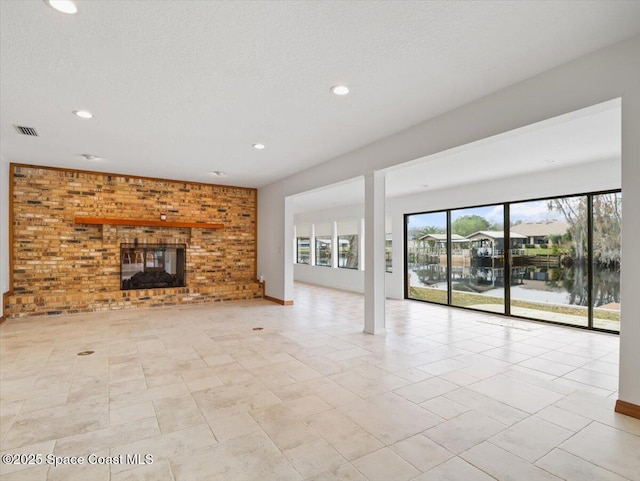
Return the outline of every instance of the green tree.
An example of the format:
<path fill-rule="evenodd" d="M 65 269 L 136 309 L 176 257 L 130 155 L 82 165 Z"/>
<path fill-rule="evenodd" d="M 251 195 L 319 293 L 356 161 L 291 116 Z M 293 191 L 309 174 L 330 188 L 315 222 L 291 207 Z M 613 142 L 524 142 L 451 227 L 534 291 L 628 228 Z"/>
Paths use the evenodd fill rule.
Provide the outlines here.
<path fill-rule="evenodd" d="M 452 233 L 465 237 L 476 232 L 484 230 L 491 230 L 492 225 L 483 217 L 473 214 L 475 215 L 464 215 L 455 220 L 452 224 Z"/>

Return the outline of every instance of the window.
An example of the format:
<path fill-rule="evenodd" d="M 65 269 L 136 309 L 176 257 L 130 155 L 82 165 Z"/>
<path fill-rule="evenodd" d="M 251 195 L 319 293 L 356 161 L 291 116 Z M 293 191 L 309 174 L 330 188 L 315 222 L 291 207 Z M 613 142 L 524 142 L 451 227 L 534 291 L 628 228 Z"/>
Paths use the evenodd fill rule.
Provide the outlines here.
<path fill-rule="evenodd" d="M 620 269 L 621 195 L 620 191 L 557 197 L 438 212 L 409 214 L 405 216 L 407 228 L 406 260 L 407 264 L 406 298 L 441 303 L 538 320 L 609 331 L 618 332 L 620 319 Z M 450 216 L 450 234 L 446 229 L 446 215 Z M 503 228 L 507 212 L 508 232 Z"/>
<path fill-rule="evenodd" d="M 622 201 L 621 192 L 601 194 L 592 196 L 592 224 L 593 228 L 592 261 L 592 293 L 593 327 L 603 329 L 619 331 L 620 317 L 620 274 L 621 244 L 621 205 Z"/>
<path fill-rule="evenodd" d="M 514 315 L 541 320 L 555 321 L 561 319 L 564 323 L 588 327 L 588 281 L 586 261 L 588 250 L 587 196 L 573 196 L 515 203 L 510 205 L 510 232 L 512 241 L 522 239 L 521 249 L 513 249 L 511 257 L 512 273 L 510 296 L 510 313 Z"/>
<path fill-rule="evenodd" d="M 343 236 L 338 236 L 338 267 L 343 268 L 354 269 L 358 268 L 358 235 L 345 235 Z"/>
<path fill-rule="evenodd" d="M 331 236 L 319 236 L 315 238 L 315 266 L 321 266 L 332 267 L 332 245 Z"/>
<path fill-rule="evenodd" d="M 451 304 L 453 305 L 500 313 L 505 313 L 504 298 L 505 269 L 504 261 L 505 239 L 503 224 L 504 220 L 504 205 L 493 205 L 491 206 L 462 209 L 451 211 L 451 229 L 452 243 L 455 238 L 458 247 L 456 257 L 452 256 L 451 283 Z"/>
<path fill-rule="evenodd" d="M 385 236 L 385 271 L 388 273 L 392 273 L 392 234 L 388 233 Z"/>
<path fill-rule="evenodd" d="M 447 223 L 447 212 L 436 212 L 432 213 L 407 216 L 407 257 L 408 263 L 407 270 L 409 282 L 407 298 L 447 304 L 448 300 L 448 284 Z"/>
<path fill-rule="evenodd" d="M 310 241 L 309 237 L 298 237 L 296 240 L 296 262 L 299 264 L 310 264 Z"/>

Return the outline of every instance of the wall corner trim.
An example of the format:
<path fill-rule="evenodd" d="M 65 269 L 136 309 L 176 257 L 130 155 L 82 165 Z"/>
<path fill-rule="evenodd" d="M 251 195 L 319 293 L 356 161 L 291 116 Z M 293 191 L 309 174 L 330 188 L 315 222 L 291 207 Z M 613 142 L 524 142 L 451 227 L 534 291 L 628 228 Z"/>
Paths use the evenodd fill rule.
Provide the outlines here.
<path fill-rule="evenodd" d="M 615 408 L 615 412 L 639 419 L 640 419 L 640 405 L 638 405 L 617 399 Z"/>
<path fill-rule="evenodd" d="M 294 304 L 293 300 L 283 300 L 269 296 L 265 295 L 263 299 L 285 306 L 290 306 Z"/>

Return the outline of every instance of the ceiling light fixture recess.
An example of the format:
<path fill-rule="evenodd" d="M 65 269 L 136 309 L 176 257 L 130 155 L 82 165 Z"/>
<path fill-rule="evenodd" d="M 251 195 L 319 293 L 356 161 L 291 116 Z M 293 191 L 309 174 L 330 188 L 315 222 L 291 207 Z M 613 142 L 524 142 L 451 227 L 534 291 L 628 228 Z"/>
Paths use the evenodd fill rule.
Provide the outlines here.
<path fill-rule="evenodd" d="M 252 145 L 254 149 L 261 150 L 265 149 L 267 147 L 264 144 L 260 143 L 256 143 Z"/>
<path fill-rule="evenodd" d="M 46 4 L 58 11 L 62 13 L 69 14 L 76 14 L 78 11 L 77 7 L 73 1 L 69 0 L 44 0 Z"/>
<path fill-rule="evenodd" d="M 542 163 L 547 164 L 551 164 L 555 163 L 555 160 L 551 159 L 545 159 L 547 160 L 543 160 Z"/>
<path fill-rule="evenodd" d="M 89 119 L 93 118 L 93 114 L 91 112 L 84 110 L 74 110 L 73 113 L 74 114 L 79 117 L 85 119 Z"/>
<path fill-rule="evenodd" d="M 210 174 L 216 177 L 223 177 L 227 175 L 225 172 L 221 171 L 215 171 Z"/>
<path fill-rule="evenodd" d="M 87 160 L 95 160 L 99 159 L 99 157 L 95 155 L 91 154 L 82 154 L 82 158 L 83 157 Z"/>
<path fill-rule="evenodd" d="M 336 85 L 332 87 L 331 88 L 331 92 L 336 95 L 341 96 L 347 95 L 350 91 L 349 87 L 345 85 Z"/>

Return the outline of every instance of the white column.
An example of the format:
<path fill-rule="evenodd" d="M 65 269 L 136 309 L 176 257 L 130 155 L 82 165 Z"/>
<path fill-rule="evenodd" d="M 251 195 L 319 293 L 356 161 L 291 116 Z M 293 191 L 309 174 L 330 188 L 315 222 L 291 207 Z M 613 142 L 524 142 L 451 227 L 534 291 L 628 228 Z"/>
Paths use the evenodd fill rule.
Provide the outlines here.
<path fill-rule="evenodd" d="M 293 302 L 294 296 L 294 265 L 292 260 L 295 255 L 296 250 L 294 249 L 295 241 L 295 234 L 294 219 L 292 199 L 284 198 L 284 238 L 282 246 L 278 250 L 281 255 L 284 262 L 283 276 L 284 286 L 284 296 L 282 300 L 285 302 Z M 293 237 L 293 242 L 290 241 Z M 264 275 L 260 273 L 258 275 Z"/>
<path fill-rule="evenodd" d="M 331 248 L 332 268 L 337 268 L 338 266 L 339 247 L 338 244 L 338 230 L 337 221 L 333 221 L 332 226 L 332 243 Z"/>
<path fill-rule="evenodd" d="M 359 245 L 358 254 L 358 269 L 364 272 L 365 263 L 364 259 L 365 253 L 365 222 L 364 218 L 360 218 L 358 226 L 358 241 Z"/>
<path fill-rule="evenodd" d="M 309 258 L 309 265 L 313 265 L 312 266 L 316 264 L 315 259 L 316 261 L 315 242 L 315 224 L 312 223 L 310 227 L 309 244 L 310 253 Z"/>
<path fill-rule="evenodd" d="M 637 243 L 640 238 L 640 219 L 637 209 L 640 204 L 640 126 L 640 83 L 635 83 L 635 88 L 630 88 L 622 98 L 622 235 L 621 278 L 621 321 L 620 330 L 619 400 L 640 407 L 640 298 L 637 293 L 640 282 L 640 250 Z"/>
<path fill-rule="evenodd" d="M 365 307 L 364 333 L 375 334 L 383 333 L 385 329 L 385 188 L 385 174 L 381 172 L 370 172 L 365 175 Z"/>

